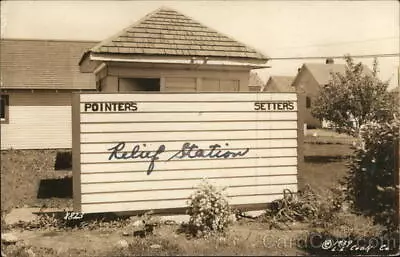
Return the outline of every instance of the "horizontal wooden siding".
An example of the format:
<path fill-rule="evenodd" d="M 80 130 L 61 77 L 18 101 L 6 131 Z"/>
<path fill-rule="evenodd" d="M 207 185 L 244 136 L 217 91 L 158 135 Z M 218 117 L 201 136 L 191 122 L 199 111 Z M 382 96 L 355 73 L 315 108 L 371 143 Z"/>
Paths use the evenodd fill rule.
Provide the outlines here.
<path fill-rule="evenodd" d="M 76 181 L 80 186 L 80 196 L 74 195 L 76 208 L 83 212 L 127 211 L 137 210 L 164 209 L 186 207 L 188 198 L 204 177 L 218 186 L 228 186 L 227 192 L 232 204 L 250 204 L 265 203 L 281 197 L 284 189 L 297 190 L 297 157 L 298 153 L 297 130 L 297 98 L 295 93 L 174 93 L 158 93 L 150 94 L 79 94 L 80 112 L 74 122 L 78 122 L 80 134 L 73 139 L 79 141 L 79 167 L 74 169 L 74 176 L 80 176 Z M 242 152 L 248 149 L 245 155 L 228 158 L 212 158 L 205 156 L 175 158 L 185 143 L 206 151 L 213 145 L 218 144 L 221 151 Z M 154 162 L 154 169 L 149 173 L 149 158 L 110 158 L 112 149 L 123 142 L 126 157 L 135 146 L 145 151 L 155 152 L 163 144 L 165 149 Z M 104 112 L 85 110 L 85 104 L 106 102 L 135 102 L 138 110 L 131 112 Z M 294 108 L 287 110 L 255 110 L 255 102 L 292 102 Z"/>
<path fill-rule="evenodd" d="M 9 124 L 1 124 L 1 149 L 7 149 L 11 148 L 18 149 L 46 149 L 71 148 L 71 93 L 35 93 L 28 92 L 26 93 L 9 93 Z"/>

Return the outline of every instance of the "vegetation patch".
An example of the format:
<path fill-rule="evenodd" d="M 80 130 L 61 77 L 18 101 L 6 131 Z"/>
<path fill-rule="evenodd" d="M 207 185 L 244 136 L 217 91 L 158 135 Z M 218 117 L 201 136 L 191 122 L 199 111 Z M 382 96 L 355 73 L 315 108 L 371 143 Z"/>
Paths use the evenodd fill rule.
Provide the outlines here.
<path fill-rule="evenodd" d="M 1 208 L 2 212 L 7 212 L 13 208 L 28 206 L 33 207 L 66 208 L 72 208 L 72 198 L 69 194 L 72 190 L 72 183 L 68 184 L 71 176 L 71 171 L 55 171 L 55 163 L 58 150 L 17 150 L 12 149 L 1 151 Z M 52 186 L 56 184 L 60 181 L 66 181 L 65 186 Z M 49 186 L 53 189 L 49 191 Z"/>
<path fill-rule="evenodd" d="M 385 123 L 370 122 L 361 127 L 361 136 L 363 140 L 363 144 L 357 149 L 349 165 L 349 172 L 345 178 L 345 184 L 347 188 L 347 197 L 355 209 L 367 215 L 373 216 L 376 222 L 383 224 L 388 227 L 395 229 L 398 222 L 396 212 L 396 186 L 395 176 L 398 176 L 398 171 L 395 164 L 398 154 L 396 150 L 398 151 L 400 122 L 397 118 Z"/>
<path fill-rule="evenodd" d="M 215 233 L 224 232 L 227 228 L 231 221 L 230 222 L 231 209 L 227 197 L 224 193 L 224 189 L 220 189 L 210 183 L 206 180 L 203 180 L 195 193 L 191 196 L 187 212 L 190 217 L 187 228 L 189 233 L 195 236 L 206 236 Z"/>
<path fill-rule="evenodd" d="M 342 208 L 342 203 L 343 197 L 341 197 L 340 191 L 333 191 L 332 196 L 328 197 L 322 197 L 314 192 L 308 184 L 304 188 L 295 194 L 285 188 L 283 198 L 271 202 L 266 210 L 262 221 L 270 223 L 271 227 L 282 228 L 283 224 L 286 228 L 290 228 L 289 224 L 295 222 L 300 222 L 312 224 L 316 226 L 320 226 L 331 222 L 331 218 Z"/>

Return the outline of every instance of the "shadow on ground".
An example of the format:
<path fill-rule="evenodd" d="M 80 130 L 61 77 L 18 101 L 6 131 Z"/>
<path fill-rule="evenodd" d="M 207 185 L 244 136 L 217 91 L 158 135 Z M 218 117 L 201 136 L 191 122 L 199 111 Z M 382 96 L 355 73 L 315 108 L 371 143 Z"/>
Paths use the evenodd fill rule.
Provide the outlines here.
<path fill-rule="evenodd" d="M 58 151 L 56 155 L 55 165 L 54 166 L 54 170 L 72 170 L 72 155 L 71 151 Z"/>
<path fill-rule="evenodd" d="M 44 179 L 40 181 L 39 187 L 37 195 L 37 198 L 42 199 L 55 197 L 58 198 L 72 198 L 72 177 L 63 177 L 65 178 L 49 179 Z"/>
<path fill-rule="evenodd" d="M 304 156 L 304 160 L 305 162 L 314 163 L 324 163 L 335 162 L 339 162 L 350 158 L 352 156 L 348 155 L 326 155 L 316 155 L 312 156 Z"/>

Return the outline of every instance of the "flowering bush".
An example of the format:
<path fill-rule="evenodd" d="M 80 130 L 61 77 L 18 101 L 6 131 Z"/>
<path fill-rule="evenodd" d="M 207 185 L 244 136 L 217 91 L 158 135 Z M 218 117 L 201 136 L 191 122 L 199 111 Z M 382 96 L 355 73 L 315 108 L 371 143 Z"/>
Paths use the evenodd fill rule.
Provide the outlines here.
<path fill-rule="evenodd" d="M 191 233 L 196 236 L 206 236 L 213 233 L 222 232 L 227 228 L 230 222 L 230 218 L 231 210 L 227 198 L 224 194 L 225 188 L 219 189 L 205 180 L 199 185 L 199 187 L 196 192 L 192 194 L 187 212 L 190 216 L 188 227 L 190 232 Z"/>

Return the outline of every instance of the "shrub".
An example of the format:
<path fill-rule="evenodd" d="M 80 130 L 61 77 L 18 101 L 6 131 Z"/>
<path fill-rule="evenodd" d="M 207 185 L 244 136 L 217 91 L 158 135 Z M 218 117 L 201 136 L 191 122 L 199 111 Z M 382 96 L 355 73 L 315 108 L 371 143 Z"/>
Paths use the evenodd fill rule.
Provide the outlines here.
<path fill-rule="evenodd" d="M 384 230 L 385 232 L 385 227 L 374 223 L 372 218 L 363 215 L 359 215 L 354 213 L 343 213 L 339 212 L 331 218 L 330 223 L 326 223 L 326 225 L 320 229 L 324 234 L 331 235 L 332 237 L 341 238 L 351 237 L 360 238 L 367 237 L 376 236 L 380 235 Z"/>
<path fill-rule="evenodd" d="M 269 205 L 265 212 L 265 216 L 267 220 L 272 219 L 272 222 L 283 222 L 306 221 L 316 218 L 317 214 L 317 201 L 316 196 L 308 185 L 303 191 L 298 192 L 297 196 L 293 195 L 293 194 L 290 190 L 286 189 L 283 192 L 283 198 L 272 201 Z"/>
<path fill-rule="evenodd" d="M 394 175 L 398 173 L 395 169 L 395 160 L 396 156 L 395 149 L 399 139 L 399 120 L 396 119 L 389 123 L 369 123 L 362 127 L 361 134 L 363 141 L 362 145 L 357 149 L 349 165 L 349 172 L 345 179 L 344 183 L 346 186 L 346 198 L 349 199 L 353 207 L 357 210 L 367 215 L 371 215 L 375 217 L 375 221 L 390 227 L 395 224 L 395 202 L 396 200 Z"/>
<path fill-rule="evenodd" d="M 220 189 L 205 180 L 199 185 L 199 188 L 192 195 L 187 212 L 190 216 L 188 226 L 189 232 L 196 236 L 206 236 L 213 233 L 220 232 L 224 232 L 227 228 L 230 222 L 230 217 L 231 211 L 227 197 L 224 194 L 225 189 Z"/>
<path fill-rule="evenodd" d="M 326 227 L 322 228 L 315 228 L 303 234 L 299 235 L 299 240 L 305 240 L 300 247 L 311 255 L 320 255 L 322 256 L 337 255 L 353 256 L 358 255 L 374 255 L 381 256 L 398 252 L 399 240 L 398 234 L 387 232 L 384 226 L 375 224 L 372 218 L 363 215 L 359 215 L 352 213 L 337 213 Z M 384 251 L 380 251 L 380 246 L 384 246 L 385 245 L 390 248 Z M 332 243 L 324 246 L 326 247 L 322 247 L 323 243 L 327 241 Z M 367 250 L 369 246 L 371 249 Z"/>
<path fill-rule="evenodd" d="M 314 192 L 309 185 L 307 185 L 295 195 L 289 190 L 285 189 L 283 193 L 284 194 L 283 198 L 271 202 L 265 212 L 264 220 L 273 223 L 270 225 L 279 225 L 276 223 L 296 222 L 294 221 L 305 222 L 312 222 L 313 225 L 324 227 L 326 223 L 330 223 L 333 217 L 342 207 L 342 198 L 341 191 L 339 190 L 332 189 L 329 196 L 323 197 Z"/>

